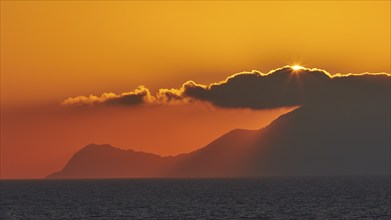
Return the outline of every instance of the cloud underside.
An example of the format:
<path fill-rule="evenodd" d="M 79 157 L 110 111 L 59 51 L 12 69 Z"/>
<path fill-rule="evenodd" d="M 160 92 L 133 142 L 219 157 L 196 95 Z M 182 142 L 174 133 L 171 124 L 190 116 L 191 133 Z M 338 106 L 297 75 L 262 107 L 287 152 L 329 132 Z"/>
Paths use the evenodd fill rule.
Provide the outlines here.
<path fill-rule="evenodd" d="M 370 73 L 338 75 L 331 76 L 328 72 L 318 69 L 312 69 L 304 68 L 296 70 L 289 66 L 285 66 L 271 71 L 265 74 L 257 71 L 237 73 L 227 78 L 226 80 L 208 85 L 198 84 L 192 81 L 188 81 L 182 85 L 180 89 L 159 89 L 155 94 L 151 94 L 150 90 L 144 86 L 140 86 L 133 91 L 119 94 L 111 93 L 104 93 L 100 96 L 81 96 L 69 98 L 62 102 L 63 105 L 72 106 L 120 105 L 131 106 L 145 104 L 165 104 L 187 102 L 196 100 L 209 102 L 218 107 L 231 108 L 240 108 L 263 109 L 311 104 L 346 103 L 362 102 L 363 100 L 380 101 L 384 101 L 384 96 L 390 93 L 390 74 L 382 73 Z"/>

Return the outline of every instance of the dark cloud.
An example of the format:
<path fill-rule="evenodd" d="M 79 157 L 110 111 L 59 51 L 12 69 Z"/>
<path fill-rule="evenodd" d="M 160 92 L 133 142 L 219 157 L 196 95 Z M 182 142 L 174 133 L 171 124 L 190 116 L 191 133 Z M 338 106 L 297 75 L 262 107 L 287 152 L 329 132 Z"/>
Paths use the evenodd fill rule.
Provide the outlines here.
<path fill-rule="evenodd" d="M 383 74 L 352 74 L 343 76 L 339 75 L 333 77 L 325 71 L 317 69 L 304 69 L 294 70 L 289 67 L 283 67 L 267 74 L 263 74 L 257 71 L 236 74 L 219 83 L 212 84 L 207 87 L 195 84 L 184 86 L 182 94 L 183 96 L 210 102 L 217 106 L 229 108 L 244 108 L 263 109 L 320 103 L 353 102 L 359 102 L 363 99 L 376 99 L 380 95 L 389 94 L 389 75 Z"/>
<path fill-rule="evenodd" d="M 119 95 L 112 94 L 109 98 L 103 97 L 81 97 L 71 98 L 64 101 L 65 104 L 93 104 L 97 103 L 114 104 L 126 104 L 155 103 L 162 104 L 176 102 L 185 102 L 191 100 L 207 101 L 218 107 L 231 108 L 240 108 L 267 109 L 279 107 L 304 105 L 311 104 L 329 104 L 360 103 L 364 100 L 377 101 L 384 101 L 384 95 L 389 95 L 390 91 L 390 74 L 382 73 L 372 73 L 337 75 L 332 76 L 324 70 L 303 68 L 294 69 L 288 65 L 265 74 L 257 71 L 237 73 L 220 82 L 207 85 L 198 84 L 192 81 L 185 82 L 180 89 L 160 89 L 155 96 L 151 96 L 149 90 L 144 87 L 140 87 L 132 92 Z"/>

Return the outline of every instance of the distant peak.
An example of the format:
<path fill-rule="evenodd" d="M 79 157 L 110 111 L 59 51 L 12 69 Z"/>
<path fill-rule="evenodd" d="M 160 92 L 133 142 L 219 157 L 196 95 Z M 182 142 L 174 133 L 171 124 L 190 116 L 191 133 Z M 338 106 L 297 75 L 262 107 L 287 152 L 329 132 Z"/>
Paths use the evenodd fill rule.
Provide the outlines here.
<path fill-rule="evenodd" d="M 87 145 L 86 144 L 85 148 L 90 147 L 114 147 L 112 145 L 108 144 L 99 144 L 91 143 Z"/>
<path fill-rule="evenodd" d="M 97 149 L 120 149 L 112 146 L 113 145 L 107 144 L 98 144 L 92 143 L 90 144 L 89 144 L 82 148 L 80 151 L 83 151 Z"/>

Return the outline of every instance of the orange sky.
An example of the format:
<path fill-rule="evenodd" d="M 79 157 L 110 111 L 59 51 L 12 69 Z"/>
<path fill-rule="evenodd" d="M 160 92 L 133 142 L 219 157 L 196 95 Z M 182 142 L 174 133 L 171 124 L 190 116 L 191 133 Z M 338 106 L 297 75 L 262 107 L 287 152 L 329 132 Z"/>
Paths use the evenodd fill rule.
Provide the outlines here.
<path fill-rule="evenodd" d="M 62 108 L 59 103 L 68 97 L 98 95 L 107 92 L 119 93 L 133 90 L 143 84 L 154 93 L 160 88 L 179 88 L 187 79 L 204 84 L 220 81 L 235 73 L 255 69 L 264 72 L 289 64 L 298 64 L 325 69 L 331 73 L 390 72 L 390 1 L 335 1 L 225 2 L 218 1 L 214 2 L 106 1 L 1 1 L 1 167 L 0 178 L 40 178 L 61 168 L 74 152 L 89 143 L 109 143 L 116 146 L 166 155 L 187 152 L 201 147 L 217 137 L 234 128 L 256 129 L 265 125 L 288 109 L 261 111 L 241 109 L 231 110 L 216 108 L 204 103 L 199 103 L 163 106 L 133 106 L 129 108 L 116 107 L 92 109 Z"/>
<path fill-rule="evenodd" d="M 266 72 L 272 69 L 297 62 L 305 66 L 322 68 L 332 73 L 361 72 L 390 72 L 390 1 L 350 1 L 338 2 L 334 1 L 272 2 L 263 1 L 257 2 L 167 2 L 119 1 L 115 2 L 99 1 L 94 2 L 64 1 L 1 1 L 1 101 L 10 104 L 21 104 L 60 100 L 70 96 L 96 94 L 109 91 L 118 92 L 132 90 L 140 84 L 156 90 L 161 87 L 178 87 L 185 81 L 191 79 L 199 83 L 209 83 L 223 79 L 227 76 L 240 71 L 250 71 L 254 69 Z"/>

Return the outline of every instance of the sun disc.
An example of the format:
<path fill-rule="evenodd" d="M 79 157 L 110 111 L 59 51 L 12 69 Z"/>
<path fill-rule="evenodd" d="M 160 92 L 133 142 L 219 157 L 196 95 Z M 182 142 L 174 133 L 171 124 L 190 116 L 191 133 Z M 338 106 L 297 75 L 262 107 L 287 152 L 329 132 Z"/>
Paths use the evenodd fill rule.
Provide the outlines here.
<path fill-rule="evenodd" d="M 299 65 L 294 65 L 290 67 L 295 71 L 302 69 L 303 69 L 305 68 Z"/>

